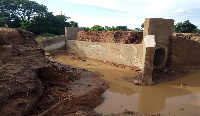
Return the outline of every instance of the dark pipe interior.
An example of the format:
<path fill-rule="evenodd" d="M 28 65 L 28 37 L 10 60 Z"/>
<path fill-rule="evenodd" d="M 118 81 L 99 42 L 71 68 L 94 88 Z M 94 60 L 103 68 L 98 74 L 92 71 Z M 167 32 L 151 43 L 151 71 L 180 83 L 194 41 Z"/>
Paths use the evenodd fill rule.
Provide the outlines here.
<path fill-rule="evenodd" d="M 162 48 L 158 48 L 160 49 L 156 49 L 155 52 L 154 57 L 153 66 L 155 66 L 157 68 L 163 65 L 164 64 L 165 54 L 165 50 Z"/>

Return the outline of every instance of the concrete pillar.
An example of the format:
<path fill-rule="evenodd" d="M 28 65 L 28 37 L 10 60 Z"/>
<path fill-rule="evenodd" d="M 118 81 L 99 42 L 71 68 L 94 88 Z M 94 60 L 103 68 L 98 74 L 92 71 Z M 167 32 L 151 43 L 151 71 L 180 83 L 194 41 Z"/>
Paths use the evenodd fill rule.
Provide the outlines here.
<path fill-rule="evenodd" d="M 148 35 L 146 36 L 145 36 L 143 44 L 143 63 L 144 61 L 143 66 L 142 82 L 142 84 L 151 84 L 152 82 L 152 74 L 153 68 L 154 54 L 156 45 L 155 40 L 155 35 Z"/>
<path fill-rule="evenodd" d="M 154 18 L 146 18 L 144 24 L 143 38 L 148 35 L 155 35 L 156 49 L 163 49 L 165 53 L 164 52 L 165 56 L 163 60 L 164 64 L 163 62 L 158 68 L 163 68 L 165 65 L 166 60 L 167 60 L 169 48 L 170 40 L 171 35 L 172 37 L 174 26 L 174 20 L 172 19 L 155 18 Z"/>
<path fill-rule="evenodd" d="M 65 34 L 66 38 L 65 43 L 66 48 L 65 46 L 65 53 L 67 50 L 67 40 L 77 40 L 77 33 L 80 31 L 84 31 L 84 28 L 76 27 L 65 27 Z"/>
<path fill-rule="evenodd" d="M 172 36 L 173 32 L 174 24 L 174 20 L 172 19 L 153 18 L 146 18 L 144 24 L 143 38 L 144 40 L 142 44 L 143 44 L 143 67 L 142 82 L 143 86 L 145 84 L 152 84 L 152 75 L 154 67 L 158 68 L 162 68 L 165 67 L 165 64 L 167 60 L 170 42 L 170 37 Z"/>

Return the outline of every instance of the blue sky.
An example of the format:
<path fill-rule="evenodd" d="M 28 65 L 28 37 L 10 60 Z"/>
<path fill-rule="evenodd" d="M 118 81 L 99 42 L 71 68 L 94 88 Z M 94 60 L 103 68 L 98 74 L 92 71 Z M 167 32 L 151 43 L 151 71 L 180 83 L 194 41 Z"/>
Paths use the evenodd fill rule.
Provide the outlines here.
<path fill-rule="evenodd" d="M 145 18 L 159 18 L 174 19 L 175 23 L 182 22 L 188 20 L 192 23 L 196 25 L 200 30 L 200 0 L 33 0 L 41 4 L 43 4 L 48 7 L 48 11 L 55 13 L 53 14 L 55 15 L 62 13 L 71 18 L 70 20 L 72 20 L 78 22 L 79 26 L 82 27 L 90 27 L 94 25 L 109 26 L 128 26 L 128 28 L 134 29 L 139 27 L 140 28 L 142 23 L 144 22 Z"/>

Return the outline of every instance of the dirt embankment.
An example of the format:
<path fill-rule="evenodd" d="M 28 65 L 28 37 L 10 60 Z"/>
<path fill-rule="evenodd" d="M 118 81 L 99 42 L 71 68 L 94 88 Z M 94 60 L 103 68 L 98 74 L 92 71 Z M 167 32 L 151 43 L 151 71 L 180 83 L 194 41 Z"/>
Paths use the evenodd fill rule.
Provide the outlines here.
<path fill-rule="evenodd" d="M 143 32 L 124 31 L 79 31 L 77 35 L 77 40 L 79 41 L 96 42 L 114 43 L 133 44 L 140 44 L 142 42 L 143 36 Z"/>
<path fill-rule="evenodd" d="M 52 57 L 45 58 L 44 51 L 40 49 L 35 39 L 35 35 L 32 33 L 18 29 L 0 28 L 0 94 L 0 114 L 3 115 L 64 115 L 71 115 L 96 114 L 92 109 L 101 103 L 103 99 L 101 96 L 107 87 L 107 83 L 97 77 L 99 76 L 95 74 L 86 70 L 73 67 L 54 61 Z"/>
<path fill-rule="evenodd" d="M 176 37 L 180 37 L 185 38 L 191 40 L 200 42 L 200 34 L 194 33 L 173 33 L 173 36 Z"/>

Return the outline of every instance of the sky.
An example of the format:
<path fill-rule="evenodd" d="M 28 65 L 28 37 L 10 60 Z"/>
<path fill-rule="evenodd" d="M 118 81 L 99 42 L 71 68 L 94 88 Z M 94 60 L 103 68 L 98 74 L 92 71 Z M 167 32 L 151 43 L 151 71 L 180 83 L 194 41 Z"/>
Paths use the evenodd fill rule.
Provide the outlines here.
<path fill-rule="evenodd" d="M 189 20 L 192 24 L 196 25 L 200 30 L 200 0 L 33 0 L 38 3 L 47 6 L 49 12 L 53 12 L 54 15 L 64 14 L 68 17 L 72 18 L 68 20 L 78 22 L 79 27 L 92 27 L 93 25 L 110 26 L 126 26 L 131 29 L 140 28 L 142 23 L 144 22 L 145 18 L 158 18 L 173 19 L 175 20 L 175 24 L 179 22 L 183 22 Z"/>

